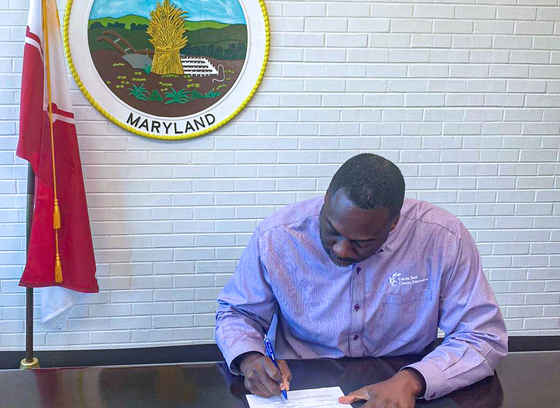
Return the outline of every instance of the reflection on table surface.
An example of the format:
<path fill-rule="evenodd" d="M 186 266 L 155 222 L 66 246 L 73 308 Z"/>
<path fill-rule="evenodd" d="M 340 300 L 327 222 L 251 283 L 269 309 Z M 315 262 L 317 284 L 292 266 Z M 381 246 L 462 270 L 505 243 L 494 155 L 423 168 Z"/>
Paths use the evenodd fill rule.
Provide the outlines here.
<path fill-rule="evenodd" d="M 178 364 L 143 366 L 129 366 L 41 369 L 30 371 L 9 370 L 0 371 L 0 399 L 2 408 L 154 408 L 202 407 L 207 408 L 246 407 L 242 397 L 246 392 L 242 378 L 233 376 L 223 362 L 213 363 Z M 535 352 L 531 353 L 511 353 L 498 367 L 497 374 L 441 399 L 430 402 L 419 401 L 417 407 L 422 408 L 454 407 L 469 408 L 558 408 L 560 403 L 560 352 Z M 293 373 L 292 390 L 334 386 L 340 386 L 346 394 L 365 385 L 385 380 L 390 377 L 402 367 L 415 361 L 420 357 L 392 357 L 331 360 L 327 359 L 290 361 L 289 365 Z"/>

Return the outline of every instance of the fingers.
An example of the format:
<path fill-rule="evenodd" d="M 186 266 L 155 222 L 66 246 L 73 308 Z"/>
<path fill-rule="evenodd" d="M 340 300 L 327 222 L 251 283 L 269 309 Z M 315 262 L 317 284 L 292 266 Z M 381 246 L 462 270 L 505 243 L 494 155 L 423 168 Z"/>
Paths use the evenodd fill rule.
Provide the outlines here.
<path fill-rule="evenodd" d="M 265 361 L 263 362 L 263 366 L 266 373 L 270 379 L 271 379 L 278 384 L 279 384 L 283 381 L 281 373 L 274 363 L 272 362 L 270 358 L 266 357 Z"/>
<path fill-rule="evenodd" d="M 399 405 L 388 405 L 389 401 L 385 400 L 381 401 L 380 400 L 372 399 L 363 404 L 360 408 L 381 408 L 396 407 Z M 343 397 L 339 397 L 338 402 L 342 404 L 350 404 L 362 400 L 368 400 L 363 396 L 349 394 Z"/>
<path fill-rule="evenodd" d="M 344 404 L 350 404 L 362 400 L 367 400 L 360 408 L 415 408 L 415 402 L 414 398 L 409 398 L 408 394 L 405 393 L 401 394 L 391 389 L 386 392 L 377 385 L 370 385 L 349 393 L 349 394 L 338 399 L 339 403 Z"/>
<path fill-rule="evenodd" d="M 245 376 L 245 385 L 248 390 L 253 393 L 267 398 L 281 393 L 281 389 L 286 389 L 286 385 L 283 381 L 283 377 L 270 358 L 263 356 L 258 359 L 252 361 L 246 369 Z M 291 379 L 291 374 L 285 365 L 287 372 Z"/>
<path fill-rule="evenodd" d="M 280 393 L 279 386 L 275 382 L 268 378 L 264 372 L 262 375 L 253 375 L 245 377 L 245 385 L 248 390 L 252 393 L 260 396 L 268 398 L 272 396 Z"/>
<path fill-rule="evenodd" d="M 259 377 L 251 378 L 245 377 L 245 385 L 248 390 L 253 394 L 267 398 L 280 393 L 278 385 L 269 379 L 263 382 L 263 378 Z"/>
<path fill-rule="evenodd" d="M 351 404 L 361 399 L 357 397 L 352 395 L 348 395 L 346 396 L 340 397 L 338 398 L 338 402 L 342 404 Z"/>
<path fill-rule="evenodd" d="M 278 364 L 282 379 L 281 389 L 283 389 L 287 391 L 290 389 L 290 383 L 292 379 L 292 374 L 287 364 L 284 360 L 278 360 L 277 362 Z"/>
<path fill-rule="evenodd" d="M 368 387 L 364 387 L 360 389 L 352 392 L 345 396 L 341 397 L 339 397 L 338 401 L 343 404 L 349 404 L 362 400 L 369 400 Z"/>

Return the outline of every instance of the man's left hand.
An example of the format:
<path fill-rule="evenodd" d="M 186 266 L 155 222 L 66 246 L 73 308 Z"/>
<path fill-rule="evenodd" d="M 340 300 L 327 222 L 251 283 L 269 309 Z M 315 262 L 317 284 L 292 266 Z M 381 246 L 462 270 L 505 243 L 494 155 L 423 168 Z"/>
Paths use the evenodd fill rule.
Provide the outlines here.
<path fill-rule="evenodd" d="M 339 398 L 339 402 L 345 404 L 350 404 L 360 400 L 364 400 L 368 401 L 360 408 L 415 408 L 415 398 L 421 395 L 424 387 L 422 376 L 414 370 L 410 369 L 404 369 L 385 381 L 367 386 L 352 392 L 345 396 Z"/>

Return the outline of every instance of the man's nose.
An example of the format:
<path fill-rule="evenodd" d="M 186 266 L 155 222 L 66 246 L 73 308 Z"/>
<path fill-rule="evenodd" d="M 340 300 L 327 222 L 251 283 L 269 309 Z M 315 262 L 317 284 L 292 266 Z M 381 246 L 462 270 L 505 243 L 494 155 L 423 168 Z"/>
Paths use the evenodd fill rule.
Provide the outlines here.
<path fill-rule="evenodd" d="M 345 238 L 340 238 L 333 246 L 333 252 L 340 258 L 348 258 L 352 259 L 355 258 L 355 254 L 351 244 L 350 241 Z"/>

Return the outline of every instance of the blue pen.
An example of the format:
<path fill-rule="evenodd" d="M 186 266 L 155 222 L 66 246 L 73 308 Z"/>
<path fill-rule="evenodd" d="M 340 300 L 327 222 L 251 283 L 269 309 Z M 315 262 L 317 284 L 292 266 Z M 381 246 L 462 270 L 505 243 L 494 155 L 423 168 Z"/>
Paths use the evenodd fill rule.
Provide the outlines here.
<path fill-rule="evenodd" d="M 272 345 L 268 337 L 265 334 L 264 341 L 266 351 L 266 355 L 270 358 L 276 367 L 280 371 L 279 367 L 276 360 Z M 281 390 L 283 396 L 286 401 L 288 399 L 286 390 Z"/>

